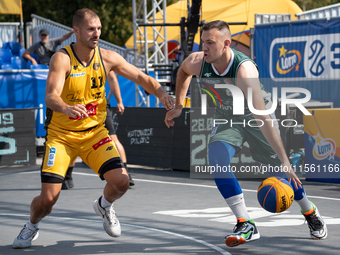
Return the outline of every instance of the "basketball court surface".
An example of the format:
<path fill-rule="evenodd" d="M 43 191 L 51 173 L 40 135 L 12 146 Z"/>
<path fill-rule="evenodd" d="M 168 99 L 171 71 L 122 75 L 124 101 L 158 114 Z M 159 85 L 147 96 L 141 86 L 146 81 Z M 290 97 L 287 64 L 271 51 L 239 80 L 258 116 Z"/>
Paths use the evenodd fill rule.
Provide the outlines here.
<path fill-rule="evenodd" d="M 260 240 L 231 248 L 224 245 L 224 236 L 231 232 L 236 222 L 233 215 L 217 189 L 212 179 L 192 179 L 188 172 L 144 168 L 132 165 L 129 169 L 136 183 L 124 196 L 115 203 L 115 209 L 122 227 L 122 235 L 118 238 L 112 238 L 105 233 L 101 218 L 93 212 L 92 203 L 101 195 L 105 183 L 99 179 L 95 173 L 80 161 L 74 168 L 74 189 L 62 190 L 58 201 L 50 215 L 43 219 L 40 225 L 40 235 L 30 248 L 18 250 L 12 248 L 12 243 L 29 217 L 29 206 L 32 200 L 40 191 L 40 166 L 0 168 L 0 255 L 28 254 L 41 255 L 51 254 L 55 255 L 120 254 L 239 254 L 252 254 L 256 255 L 271 254 L 307 254 L 324 255 L 339 254 L 340 246 L 339 238 L 340 218 L 340 184 L 308 182 L 303 181 L 305 189 L 310 198 L 318 208 L 328 227 L 328 236 L 326 240 L 310 240 L 308 227 L 295 202 L 285 213 L 276 214 L 268 213 L 261 208 L 256 197 L 256 192 L 261 180 L 240 180 L 250 215 L 255 221 L 261 236 Z"/>

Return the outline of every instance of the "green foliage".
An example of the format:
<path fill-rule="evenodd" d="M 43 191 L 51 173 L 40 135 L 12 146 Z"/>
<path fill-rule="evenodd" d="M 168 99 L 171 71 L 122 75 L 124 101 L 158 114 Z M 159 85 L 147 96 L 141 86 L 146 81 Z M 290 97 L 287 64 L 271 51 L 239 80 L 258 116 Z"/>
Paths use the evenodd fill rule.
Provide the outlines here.
<path fill-rule="evenodd" d="M 72 27 L 72 19 L 74 14 L 77 10 L 85 7 L 91 9 L 97 13 L 101 20 L 102 24 L 102 30 L 101 39 L 102 39 L 122 47 L 128 39 L 133 33 L 132 28 L 133 27 L 132 20 L 132 0 L 75 0 L 71 1 L 67 0 L 22 0 L 24 22 L 32 22 L 31 14 L 35 14 L 66 26 Z M 20 22 L 20 15 L 6 15 L 0 14 L 0 22 Z M 168 5 L 178 2 L 178 0 L 167 0 L 167 5 Z M 142 0 L 137 0 L 137 7 Z"/>
<path fill-rule="evenodd" d="M 32 22 L 31 14 L 35 14 L 61 24 L 72 27 L 72 19 L 76 10 L 83 8 L 89 8 L 96 12 L 100 18 L 102 23 L 102 30 L 101 39 L 102 39 L 117 45 L 123 46 L 133 33 L 132 28 L 132 0 L 75 0 L 71 1 L 67 0 L 22 0 L 24 22 Z M 303 10 L 309 10 L 333 4 L 340 3 L 340 0 L 292 0 Z M 20 22 L 20 15 L 8 15 L 0 14 L 0 22 Z M 170 5 L 179 1 L 177 0 L 167 0 L 167 5 Z M 142 0 L 137 0 L 137 7 L 139 6 Z M 148 9 L 152 8 L 148 1 L 148 3 Z"/>
<path fill-rule="evenodd" d="M 326 6 L 338 3 L 340 2 L 340 0 L 292 0 L 304 11 L 305 11 L 309 10 Z"/>
<path fill-rule="evenodd" d="M 20 22 L 20 15 L 10 15 L 0 14 L 0 22 Z"/>
<path fill-rule="evenodd" d="M 128 39 L 133 33 L 132 28 L 133 27 L 132 20 L 132 0 L 75 0 L 71 1 L 67 0 L 22 0 L 24 22 L 32 22 L 31 14 L 35 14 L 66 26 L 72 27 L 72 19 L 74 14 L 77 10 L 85 7 L 91 9 L 97 13 L 101 20 L 102 24 L 102 30 L 101 39 L 102 39 L 122 47 Z M 20 15 L 6 15 L 0 14 L 0 22 L 20 22 Z M 168 5 L 178 2 L 178 0 L 167 0 L 167 5 Z M 137 0 L 137 7 L 142 0 Z"/>
<path fill-rule="evenodd" d="M 76 0 L 71 2 L 67 0 L 50 1 L 42 0 L 37 0 L 33 1 L 27 0 L 23 0 L 23 4 L 24 18 L 25 22 L 32 19 L 27 15 L 32 13 L 54 21 L 70 27 L 72 27 L 72 19 L 76 10 L 86 7 L 96 12 L 100 18 L 102 23 L 102 30 L 101 39 L 122 46 L 132 33 L 132 10 L 130 1 L 110 0 L 98 0 L 94 1 L 88 0 Z"/>
<path fill-rule="evenodd" d="M 91 9 L 97 13 L 101 20 L 102 24 L 102 30 L 101 39 L 102 39 L 117 45 L 123 46 L 125 42 L 132 34 L 132 1 L 116 0 L 98 0 L 94 1 L 90 0 L 76 0 L 72 1 L 66 0 L 33 0 L 35 1 L 27 0 L 22 0 L 24 22 L 32 22 L 31 14 L 34 14 L 64 25 L 72 28 L 72 19 L 74 14 L 77 10 L 85 7 Z M 20 22 L 20 15 L 6 15 L 0 14 L 0 22 Z"/>

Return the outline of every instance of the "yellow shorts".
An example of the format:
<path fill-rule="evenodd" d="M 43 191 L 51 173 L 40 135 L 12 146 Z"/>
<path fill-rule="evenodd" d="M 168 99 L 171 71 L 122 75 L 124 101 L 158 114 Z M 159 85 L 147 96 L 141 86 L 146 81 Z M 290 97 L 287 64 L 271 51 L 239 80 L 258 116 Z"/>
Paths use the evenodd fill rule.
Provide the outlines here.
<path fill-rule="evenodd" d="M 92 130 L 78 132 L 58 129 L 59 130 L 48 127 L 45 145 L 45 152 L 42 165 L 41 176 L 42 182 L 53 183 L 61 183 L 65 176 L 70 163 L 78 156 L 103 179 L 103 175 L 106 171 L 117 168 L 124 168 L 122 161 L 114 143 L 109 136 L 107 130 L 103 124 L 90 129 Z"/>

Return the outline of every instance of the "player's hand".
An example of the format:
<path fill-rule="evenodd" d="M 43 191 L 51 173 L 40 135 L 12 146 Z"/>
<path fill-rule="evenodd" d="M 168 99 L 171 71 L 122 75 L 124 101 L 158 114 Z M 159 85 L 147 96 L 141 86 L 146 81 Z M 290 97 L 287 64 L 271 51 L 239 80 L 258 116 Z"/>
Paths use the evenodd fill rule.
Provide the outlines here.
<path fill-rule="evenodd" d="M 285 172 L 288 178 L 288 182 L 295 186 L 296 189 L 298 189 L 298 185 L 302 190 L 302 183 L 297 176 L 294 171 L 290 164 L 291 163 L 284 165 Z M 289 171 L 286 170 L 289 169 Z"/>
<path fill-rule="evenodd" d="M 165 108 L 166 110 L 170 110 L 174 107 L 175 103 L 175 101 L 173 97 L 166 92 L 164 91 L 160 97 L 159 95 L 159 99 L 161 103 Z"/>
<path fill-rule="evenodd" d="M 168 128 L 172 126 L 174 126 L 174 122 L 173 119 L 179 117 L 181 114 L 183 108 L 182 106 L 178 106 L 174 108 L 166 113 L 165 120 L 164 120 L 166 125 Z"/>
<path fill-rule="evenodd" d="M 69 106 L 66 108 L 66 112 L 65 114 L 70 117 L 73 118 L 77 119 L 78 117 L 82 118 L 84 117 L 88 117 L 86 106 L 81 104 L 78 104 L 73 106 Z"/>
<path fill-rule="evenodd" d="M 124 112 L 125 108 L 123 104 L 124 103 L 117 103 L 117 111 L 116 112 L 120 113 L 122 115 Z"/>

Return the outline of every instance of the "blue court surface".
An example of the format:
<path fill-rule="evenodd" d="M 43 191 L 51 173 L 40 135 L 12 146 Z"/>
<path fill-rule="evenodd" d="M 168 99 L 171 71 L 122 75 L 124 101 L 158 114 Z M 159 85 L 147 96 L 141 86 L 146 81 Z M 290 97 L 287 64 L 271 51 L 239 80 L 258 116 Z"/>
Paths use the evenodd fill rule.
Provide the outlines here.
<path fill-rule="evenodd" d="M 51 214 L 40 223 L 40 235 L 30 248 L 19 250 L 12 249 L 12 243 L 29 217 L 29 206 L 32 200 L 40 191 L 40 166 L 0 168 L 0 255 L 23 254 L 83 255 L 92 254 L 221 254 L 279 254 L 298 254 L 321 255 L 340 254 L 339 230 L 340 224 L 340 184 L 308 182 L 303 181 L 307 194 L 318 208 L 328 227 L 328 238 L 324 240 L 310 240 L 307 224 L 299 211 L 299 206 L 295 202 L 286 212 L 279 214 L 271 214 L 261 208 L 256 197 L 256 192 L 261 180 L 240 180 L 250 215 L 255 221 L 261 235 L 260 240 L 231 248 L 224 245 L 224 236 L 232 230 L 235 224 L 235 218 L 215 186 L 213 179 L 191 179 L 188 172 L 154 169 L 138 166 L 130 166 L 129 170 L 137 184 L 115 203 L 115 208 L 122 226 L 122 235 L 118 238 L 112 238 L 105 233 L 101 218 L 93 212 L 92 202 L 101 195 L 105 183 L 99 179 L 95 173 L 80 161 L 74 169 L 75 188 L 68 190 L 62 190 L 58 201 Z"/>

